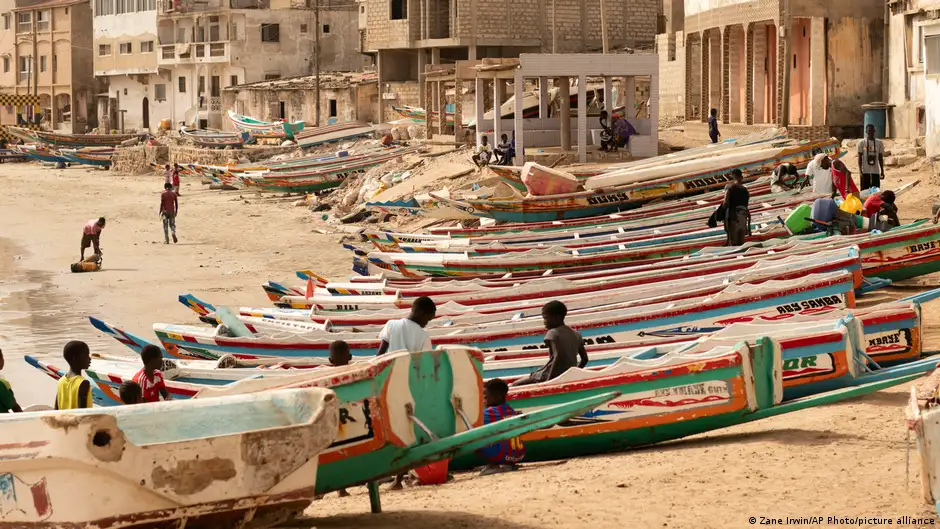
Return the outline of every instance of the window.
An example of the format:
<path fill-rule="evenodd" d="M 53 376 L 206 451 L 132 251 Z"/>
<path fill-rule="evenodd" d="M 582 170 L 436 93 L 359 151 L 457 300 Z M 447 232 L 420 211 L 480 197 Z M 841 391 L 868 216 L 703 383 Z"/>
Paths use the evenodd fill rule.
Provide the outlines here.
<path fill-rule="evenodd" d="M 328 24 L 324 24 L 322 27 L 322 33 L 325 34 L 329 34 L 330 32 L 330 25 Z"/>
<path fill-rule="evenodd" d="M 232 75 L 230 78 L 230 85 L 228 86 L 236 86 L 239 84 L 238 81 L 238 76 L 236 75 Z"/>
<path fill-rule="evenodd" d="M 101 56 L 110 56 L 111 54 L 111 45 L 109 44 L 100 44 L 98 47 L 98 55 Z"/>
<path fill-rule="evenodd" d="M 154 84 L 154 96 L 156 101 L 166 101 L 166 84 Z"/>
<path fill-rule="evenodd" d="M 3 57 L 3 72 L 7 74 L 10 70 L 10 58 L 8 57 Z"/>
<path fill-rule="evenodd" d="M 926 75 L 940 75 L 940 34 L 936 35 L 929 35 L 925 36 L 924 41 L 926 65 Z"/>
<path fill-rule="evenodd" d="M 10 15 L 8 14 L 4 14 L 3 16 L 4 24 L 4 29 L 9 31 L 10 27 Z"/>
<path fill-rule="evenodd" d="M 210 97 L 220 97 L 221 83 L 220 76 L 211 76 L 210 81 Z"/>
<path fill-rule="evenodd" d="M 55 72 L 57 71 L 57 55 L 54 54 L 52 58 L 52 71 Z"/>
<path fill-rule="evenodd" d="M 265 74 L 264 80 L 273 80 L 281 78 L 280 74 L 275 73 L 273 74 Z"/>
<path fill-rule="evenodd" d="M 262 42 L 279 42 L 279 24 L 262 24 L 261 26 Z"/>
<path fill-rule="evenodd" d="M 407 19 L 407 0 L 391 0 L 390 11 L 390 19 L 395 20 L 403 20 Z"/>
<path fill-rule="evenodd" d="M 330 99 L 329 102 L 329 117 L 336 117 L 337 115 L 337 100 L 335 99 Z"/>
<path fill-rule="evenodd" d="M 300 32 L 303 33 L 307 33 L 307 24 L 301 24 L 300 27 Z"/>
<path fill-rule="evenodd" d="M 115 0 L 95 0 L 94 10 L 95 12 L 95 16 L 105 16 L 114 14 L 114 4 Z"/>
<path fill-rule="evenodd" d="M 199 76 L 198 83 L 198 94 L 203 94 L 205 90 L 205 77 L 203 76 Z"/>
<path fill-rule="evenodd" d="M 231 23 L 230 34 L 230 40 L 238 40 L 238 35 L 237 26 L 235 22 Z"/>
<path fill-rule="evenodd" d="M 360 7 L 360 13 L 363 14 L 365 13 L 365 7 L 366 6 L 362 5 Z"/>
<path fill-rule="evenodd" d="M 129 42 L 125 43 L 120 43 L 119 46 L 119 53 L 122 55 L 128 55 L 132 53 L 132 44 Z"/>
<path fill-rule="evenodd" d="M 45 72 L 47 68 L 47 59 L 45 55 L 41 55 L 43 56 L 40 56 L 40 72 Z"/>
<path fill-rule="evenodd" d="M 28 57 L 21 56 L 18 58 L 19 74 L 19 82 L 25 82 L 29 78 L 30 70 L 30 66 L 29 62 Z"/>
<path fill-rule="evenodd" d="M 50 31 L 51 12 L 47 10 L 45 11 L 39 11 L 37 14 L 37 31 Z"/>
<path fill-rule="evenodd" d="M 18 23 L 17 32 L 20 33 L 29 33 L 31 30 L 31 13 L 18 13 L 17 16 Z"/>
<path fill-rule="evenodd" d="M 182 77 L 178 77 L 178 93 L 186 93 L 186 78 L 181 76 Z"/>
<path fill-rule="evenodd" d="M 140 43 L 140 49 L 141 53 L 154 53 L 154 41 L 146 41 Z"/>

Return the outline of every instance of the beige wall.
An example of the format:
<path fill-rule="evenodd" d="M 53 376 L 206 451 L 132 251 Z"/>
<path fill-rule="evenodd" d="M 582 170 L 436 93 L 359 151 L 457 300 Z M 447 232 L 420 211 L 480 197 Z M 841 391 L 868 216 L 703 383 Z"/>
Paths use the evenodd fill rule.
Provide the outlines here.
<path fill-rule="evenodd" d="M 312 128 L 316 118 L 316 108 L 314 104 L 316 94 L 313 88 L 307 89 L 279 90 L 272 89 L 268 90 L 258 89 L 226 90 L 223 94 L 223 105 L 229 108 L 238 109 L 243 113 L 254 118 L 268 121 L 278 119 L 280 103 L 284 102 L 288 117 L 292 121 L 303 120 Z M 377 84 L 371 83 L 347 88 L 323 88 L 320 93 L 321 125 L 326 125 L 330 117 L 330 100 L 336 101 L 337 113 L 335 117 L 338 123 L 353 121 L 373 122 L 373 100 L 377 92 Z"/>

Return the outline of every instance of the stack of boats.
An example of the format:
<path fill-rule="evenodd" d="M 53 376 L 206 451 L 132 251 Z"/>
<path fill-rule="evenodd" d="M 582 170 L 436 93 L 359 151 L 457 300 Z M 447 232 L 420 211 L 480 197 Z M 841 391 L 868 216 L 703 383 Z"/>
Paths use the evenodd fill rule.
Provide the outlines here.
<path fill-rule="evenodd" d="M 6 130 L 26 143 L 12 147 L 14 150 L 27 159 L 44 162 L 87 165 L 101 167 L 109 167 L 116 147 L 134 144 L 145 138 L 147 134 L 72 134 L 38 131 L 17 127 L 7 126 Z"/>
<path fill-rule="evenodd" d="M 417 152 L 418 147 L 394 147 L 370 146 L 351 151 L 342 151 L 329 155 L 310 155 L 285 161 L 241 164 L 224 166 L 195 164 L 186 164 L 185 169 L 188 174 L 199 177 L 207 184 L 216 184 L 225 188 L 244 188 L 266 191 L 296 193 L 305 193 L 325 190 L 337 187 L 348 177 L 408 154 Z"/>
<path fill-rule="evenodd" d="M 362 240 L 375 248 L 352 247 L 357 276 L 335 282 L 310 270 L 298 271 L 298 286 L 270 280 L 262 286 L 269 306 L 229 308 L 185 293 L 178 300 L 193 312 L 192 325 L 154 323 L 155 341 L 94 317 L 90 323 L 136 353 L 151 343 L 163 351 L 166 387 L 176 401 L 136 407 L 122 407 L 118 388 L 141 368 L 139 358 L 98 355 L 84 373 L 99 409 L 76 412 L 45 412 L 0 419 L 0 430 L 15 432 L 12 443 L 0 445 L 0 485 L 6 478 L 15 492 L 14 522 L 30 528 L 65 522 L 101 522 L 89 510 L 53 509 L 52 504 L 74 502 L 75 478 L 99 472 L 121 477 L 127 500 L 108 503 L 108 519 L 174 520 L 196 528 L 209 513 L 231 522 L 275 523 L 305 507 L 314 495 L 374 480 L 441 459 L 451 459 L 450 468 L 466 469 L 483 463 L 475 450 L 507 437 L 522 437 L 529 461 L 552 460 L 655 443 L 852 398 L 909 381 L 936 368 L 939 361 L 924 344 L 922 304 L 940 296 L 940 290 L 882 303 L 856 303 L 869 292 L 893 281 L 940 271 L 940 226 L 919 221 L 882 233 L 792 235 L 783 219 L 815 195 L 795 191 L 773 192 L 763 172 L 780 159 L 804 163 L 814 149 L 834 149 L 834 142 L 780 145 L 776 134 L 750 145 L 761 157 L 738 151 L 746 142 L 699 151 L 696 160 L 710 163 L 694 177 L 682 156 L 661 159 L 659 165 L 623 167 L 588 178 L 579 194 L 528 210 L 521 192 L 514 205 L 539 222 L 471 228 L 451 227 L 410 234 L 367 229 Z M 511 381 L 532 373 L 548 360 L 540 307 L 554 299 L 568 306 L 567 324 L 582 334 L 590 362 L 551 381 L 511 389 L 508 399 L 521 416 L 482 426 L 482 380 L 497 378 Z M 752 235 L 743 247 L 724 247 L 724 234 L 704 224 L 722 197 L 717 190 L 733 167 L 745 170 L 751 191 Z M 405 316 L 420 295 L 434 299 L 438 314 L 427 326 L 436 350 L 375 356 L 384 323 Z M 277 172 L 320 171 L 340 163 L 350 155 L 304 160 L 306 166 L 266 167 L 259 177 L 248 167 L 189 168 L 240 183 L 290 181 Z M 465 214 L 490 216 L 497 209 L 477 207 L 495 201 L 481 198 L 476 202 L 453 200 L 446 206 L 409 205 L 413 211 L 465 207 Z M 348 366 L 330 367 L 327 348 L 336 339 L 348 343 L 355 360 Z M 56 380 L 65 374 L 61 361 L 29 356 L 26 361 Z M 633 211 L 615 211 L 589 202 L 613 189 Z M 384 156 L 377 148 L 367 159 Z"/>

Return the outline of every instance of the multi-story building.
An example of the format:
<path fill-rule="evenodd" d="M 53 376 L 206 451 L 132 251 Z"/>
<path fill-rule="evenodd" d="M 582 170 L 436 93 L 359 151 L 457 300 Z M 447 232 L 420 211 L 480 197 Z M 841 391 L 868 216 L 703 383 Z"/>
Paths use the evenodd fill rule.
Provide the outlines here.
<path fill-rule="evenodd" d="M 395 119 L 391 105 L 409 105 L 422 106 L 423 76 L 425 65 L 486 58 L 516 58 L 521 53 L 561 53 L 601 51 L 603 34 L 599 4 L 576 0 L 380 0 L 360 0 L 360 21 L 365 20 L 362 38 L 362 51 L 375 55 L 383 110 L 380 115 L 383 120 Z M 608 43 L 611 50 L 626 47 L 653 45 L 663 0 L 633 0 L 626 2 L 603 0 Z"/>
<path fill-rule="evenodd" d="M 156 39 L 157 35 L 156 0 L 93 0 L 94 60 L 94 72 L 104 88 L 98 99 L 98 120 L 104 129 L 147 130 L 157 125 L 159 118 L 170 118 L 170 107 L 167 95 L 169 79 L 158 74 Z"/>
<path fill-rule="evenodd" d="M 892 105 L 888 112 L 890 133 L 892 137 L 905 138 L 927 136 L 927 151 L 932 156 L 940 155 L 940 106 L 937 102 L 940 97 L 940 0 L 889 0 L 888 4 L 890 11 L 887 40 L 888 74 L 887 102 Z"/>
<path fill-rule="evenodd" d="M 817 138 L 833 134 L 859 137 L 864 116 L 861 105 L 883 100 L 884 0 L 830 1 L 804 0 L 667 0 L 667 32 L 659 36 L 661 117 L 672 116 L 686 121 L 686 131 L 705 135 L 705 125 L 710 109 L 718 110 L 720 122 L 726 125 L 721 132 L 728 137 L 770 125 L 787 126 L 794 137 Z"/>
<path fill-rule="evenodd" d="M 84 133 L 97 125 L 94 109 L 96 82 L 93 74 L 92 37 L 90 30 L 92 13 L 88 0 L 3 0 L 0 4 L 0 15 L 3 19 L 0 40 L 0 89 L 7 94 L 34 94 L 39 96 L 40 116 L 16 115 L 12 106 L 0 110 L 0 124 L 14 124 L 23 120 L 34 122 L 39 121 L 43 128 L 62 132 Z"/>
<path fill-rule="evenodd" d="M 157 0 L 157 66 L 162 76 L 168 79 L 164 96 L 169 104 L 168 114 L 175 123 L 183 122 L 201 127 L 221 128 L 228 125 L 222 106 L 222 88 L 266 80 L 312 74 L 315 69 L 315 16 L 313 0 Z M 348 0 L 338 1 L 320 0 L 320 70 L 353 71 L 361 68 L 362 60 L 358 50 L 358 17 L 355 4 Z M 291 119 L 290 108 L 282 104 L 279 117 Z"/>

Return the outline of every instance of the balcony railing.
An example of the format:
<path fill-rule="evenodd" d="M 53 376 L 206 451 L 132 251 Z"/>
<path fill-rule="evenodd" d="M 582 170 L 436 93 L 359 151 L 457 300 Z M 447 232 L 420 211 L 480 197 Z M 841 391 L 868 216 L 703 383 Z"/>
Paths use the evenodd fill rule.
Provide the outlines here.
<path fill-rule="evenodd" d="M 207 62 L 227 62 L 229 59 L 229 42 L 221 42 L 203 43 L 198 43 L 160 44 L 159 64 L 163 64 L 167 65 L 174 64 L 194 63 Z"/>

